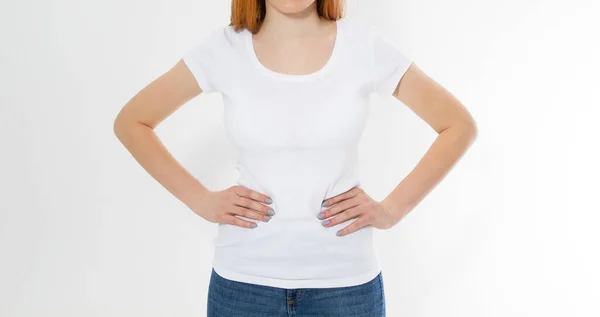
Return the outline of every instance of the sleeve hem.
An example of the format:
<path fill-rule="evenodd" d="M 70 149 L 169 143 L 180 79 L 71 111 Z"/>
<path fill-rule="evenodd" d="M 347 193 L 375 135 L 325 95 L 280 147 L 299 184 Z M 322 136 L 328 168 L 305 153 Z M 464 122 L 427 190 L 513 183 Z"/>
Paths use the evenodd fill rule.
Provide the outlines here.
<path fill-rule="evenodd" d="M 200 66 L 195 63 L 189 58 L 185 55 L 182 59 L 194 77 L 199 86 L 204 93 L 209 93 L 213 91 L 213 87 L 209 82 L 204 70 Z"/>
<path fill-rule="evenodd" d="M 388 96 L 393 94 L 404 75 L 409 68 L 412 64 L 412 61 L 409 61 L 398 67 L 396 69 L 385 82 L 381 83 L 377 90 L 380 95 L 384 96 Z"/>

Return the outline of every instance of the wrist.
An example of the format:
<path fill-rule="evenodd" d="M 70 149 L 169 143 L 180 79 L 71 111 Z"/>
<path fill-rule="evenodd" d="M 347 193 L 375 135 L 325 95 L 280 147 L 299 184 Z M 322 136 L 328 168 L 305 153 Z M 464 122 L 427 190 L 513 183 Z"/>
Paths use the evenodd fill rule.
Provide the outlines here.
<path fill-rule="evenodd" d="M 388 196 L 381 202 L 391 215 L 391 216 L 393 220 L 393 226 L 397 223 L 404 217 L 405 213 L 404 208 L 400 208 L 401 204 L 397 203 L 394 199 L 389 196 Z"/>
<path fill-rule="evenodd" d="M 199 214 L 205 209 L 207 200 L 209 196 L 212 191 L 205 187 L 199 184 L 192 189 L 191 197 L 190 197 L 188 206 L 195 212 Z"/>

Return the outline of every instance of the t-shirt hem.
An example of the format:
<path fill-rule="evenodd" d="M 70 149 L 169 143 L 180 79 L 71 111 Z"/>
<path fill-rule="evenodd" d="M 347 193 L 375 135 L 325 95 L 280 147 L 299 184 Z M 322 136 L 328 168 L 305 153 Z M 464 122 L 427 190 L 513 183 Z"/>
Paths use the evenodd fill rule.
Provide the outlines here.
<path fill-rule="evenodd" d="M 326 279 L 289 280 L 249 275 L 233 271 L 214 263 L 213 268 L 217 274 L 224 278 L 235 281 L 266 286 L 289 289 L 308 288 L 322 288 L 343 287 L 354 286 L 366 283 L 375 278 L 381 271 L 381 267 L 379 266 L 371 270 L 359 275 L 346 277 L 342 278 Z"/>

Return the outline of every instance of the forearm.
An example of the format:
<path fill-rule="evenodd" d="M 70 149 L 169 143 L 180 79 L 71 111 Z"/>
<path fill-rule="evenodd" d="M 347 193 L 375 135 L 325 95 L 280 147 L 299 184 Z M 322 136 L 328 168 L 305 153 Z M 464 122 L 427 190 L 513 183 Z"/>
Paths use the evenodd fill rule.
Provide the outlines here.
<path fill-rule="evenodd" d="M 396 187 L 384 200 L 389 205 L 398 221 L 402 219 L 407 214 L 427 196 L 448 173 L 470 146 L 476 137 L 476 129 L 474 124 L 466 123 L 465 124 L 453 126 L 441 132 L 425 154 L 415 167 Z"/>
<path fill-rule="evenodd" d="M 115 133 L 118 138 L 136 160 L 152 177 L 177 198 L 193 210 L 198 200 L 198 195 L 208 190 L 173 157 L 158 137 L 153 129 L 141 123 L 115 123 Z"/>

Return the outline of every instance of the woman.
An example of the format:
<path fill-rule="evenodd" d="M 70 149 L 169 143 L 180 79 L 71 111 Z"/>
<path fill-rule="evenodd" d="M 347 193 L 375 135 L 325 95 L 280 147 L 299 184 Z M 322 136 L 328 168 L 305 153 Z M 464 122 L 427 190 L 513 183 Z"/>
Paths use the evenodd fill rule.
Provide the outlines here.
<path fill-rule="evenodd" d="M 115 133 L 140 164 L 162 185 L 201 217 L 219 225 L 208 295 L 207 316 L 386 316 L 382 275 L 372 238 L 374 229 L 389 229 L 397 223 L 439 182 L 475 139 L 476 125 L 467 110 L 448 92 L 424 73 L 374 28 L 362 28 L 341 18 L 344 4 L 342 0 L 233 0 L 231 24 L 216 28 L 192 49 L 171 69 L 144 88 L 125 105 L 115 120 Z M 383 201 L 375 201 L 361 188 L 357 170 L 357 143 L 367 118 L 370 93 L 393 96 L 409 107 L 439 133 L 438 138 L 412 172 Z M 175 161 L 156 136 L 153 129 L 179 107 L 202 92 L 222 94 L 225 105 L 225 124 L 230 137 L 239 148 L 238 168 L 240 175 L 236 185 L 220 191 L 210 191 Z"/>

